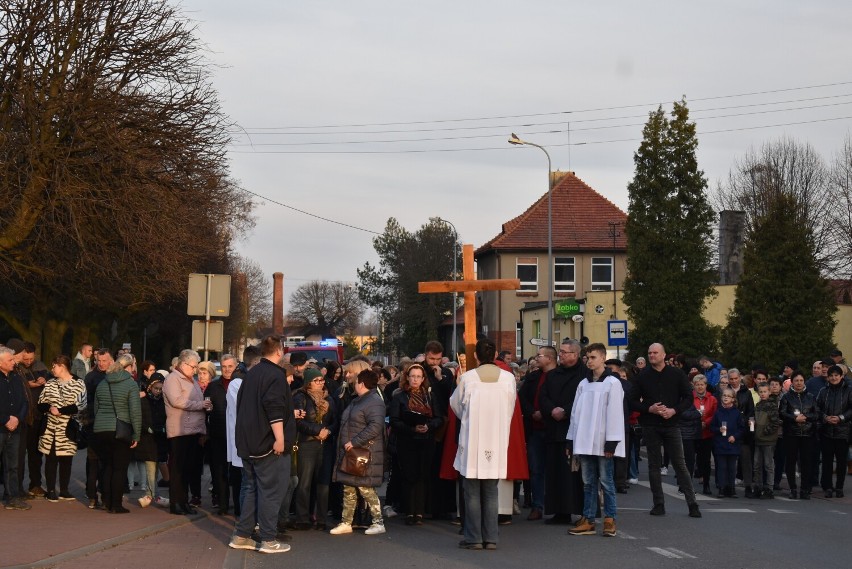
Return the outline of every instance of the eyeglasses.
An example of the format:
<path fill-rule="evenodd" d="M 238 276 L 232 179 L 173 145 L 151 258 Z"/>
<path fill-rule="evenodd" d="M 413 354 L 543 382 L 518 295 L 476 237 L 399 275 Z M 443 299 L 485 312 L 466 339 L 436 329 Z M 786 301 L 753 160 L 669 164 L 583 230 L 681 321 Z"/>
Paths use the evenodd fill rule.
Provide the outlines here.
<path fill-rule="evenodd" d="M 183 365 L 185 365 L 189 367 L 189 368 L 193 370 L 197 370 L 199 366 L 198 364 L 193 365 L 188 363 L 189 362 L 183 362 Z"/>

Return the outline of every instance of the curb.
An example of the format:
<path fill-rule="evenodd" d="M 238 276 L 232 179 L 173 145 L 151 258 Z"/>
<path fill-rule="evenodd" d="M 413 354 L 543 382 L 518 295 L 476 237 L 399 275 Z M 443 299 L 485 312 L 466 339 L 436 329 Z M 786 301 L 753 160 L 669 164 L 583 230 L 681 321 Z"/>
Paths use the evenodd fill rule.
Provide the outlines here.
<path fill-rule="evenodd" d="M 209 516 L 209 512 L 199 509 L 197 514 L 167 521 L 108 539 L 97 543 L 85 546 L 66 552 L 58 554 L 46 559 L 22 565 L 4 566 L 0 569 L 43 569 L 55 567 L 64 562 L 96 553 L 161 533 L 191 523 Z"/>

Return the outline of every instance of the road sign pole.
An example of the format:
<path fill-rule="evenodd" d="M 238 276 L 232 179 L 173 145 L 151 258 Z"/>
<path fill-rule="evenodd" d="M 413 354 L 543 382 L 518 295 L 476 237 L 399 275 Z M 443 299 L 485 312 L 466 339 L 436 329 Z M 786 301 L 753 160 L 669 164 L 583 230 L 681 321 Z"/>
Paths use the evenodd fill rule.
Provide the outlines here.
<path fill-rule="evenodd" d="M 209 344 L 209 334 L 210 314 L 211 292 L 213 278 L 213 274 L 207 274 L 207 288 L 206 299 L 205 322 L 204 345 L 204 357 L 205 361 L 209 361 L 209 352 L 208 348 Z"/>

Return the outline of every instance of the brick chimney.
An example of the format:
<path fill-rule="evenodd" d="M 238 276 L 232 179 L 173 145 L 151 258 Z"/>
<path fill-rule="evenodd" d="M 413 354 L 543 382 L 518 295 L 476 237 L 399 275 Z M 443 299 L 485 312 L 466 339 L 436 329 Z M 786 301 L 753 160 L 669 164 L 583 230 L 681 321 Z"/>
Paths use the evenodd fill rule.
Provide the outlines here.
<path fill-rule="evenodd" d="M 283 283 L 284 275 L 280 272 L 273 273 L 273 306 L 272 323 L 273 333 L 279 335 L 283 334 L 283 319 L 284 315 L 283 304 Z"/>

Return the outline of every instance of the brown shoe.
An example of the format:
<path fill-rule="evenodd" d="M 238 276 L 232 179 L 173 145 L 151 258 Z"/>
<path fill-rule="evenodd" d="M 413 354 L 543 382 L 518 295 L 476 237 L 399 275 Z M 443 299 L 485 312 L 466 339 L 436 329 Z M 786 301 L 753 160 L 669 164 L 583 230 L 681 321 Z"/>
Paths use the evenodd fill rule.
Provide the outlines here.
<path fill-rule="evenodd" d="M 575 524 L 576 525 L 567 532 L 571 535 L 594 535 L 596 532 L 596 527 L 594 523 L 589 521 L 584 516 Z"/>
<path fill-rule="evenodd" d="M 616 534 L 616 526 L 614 518 L 607 517 L 604 520 L 603 537 L 614 537 Z"/>
<path fill-rule="evenodd" d="M 527 518 L 528 521 L 536 521 L 541 520 L 543 516 L 541 510 L 537 508 L 533 508 Z"/>

